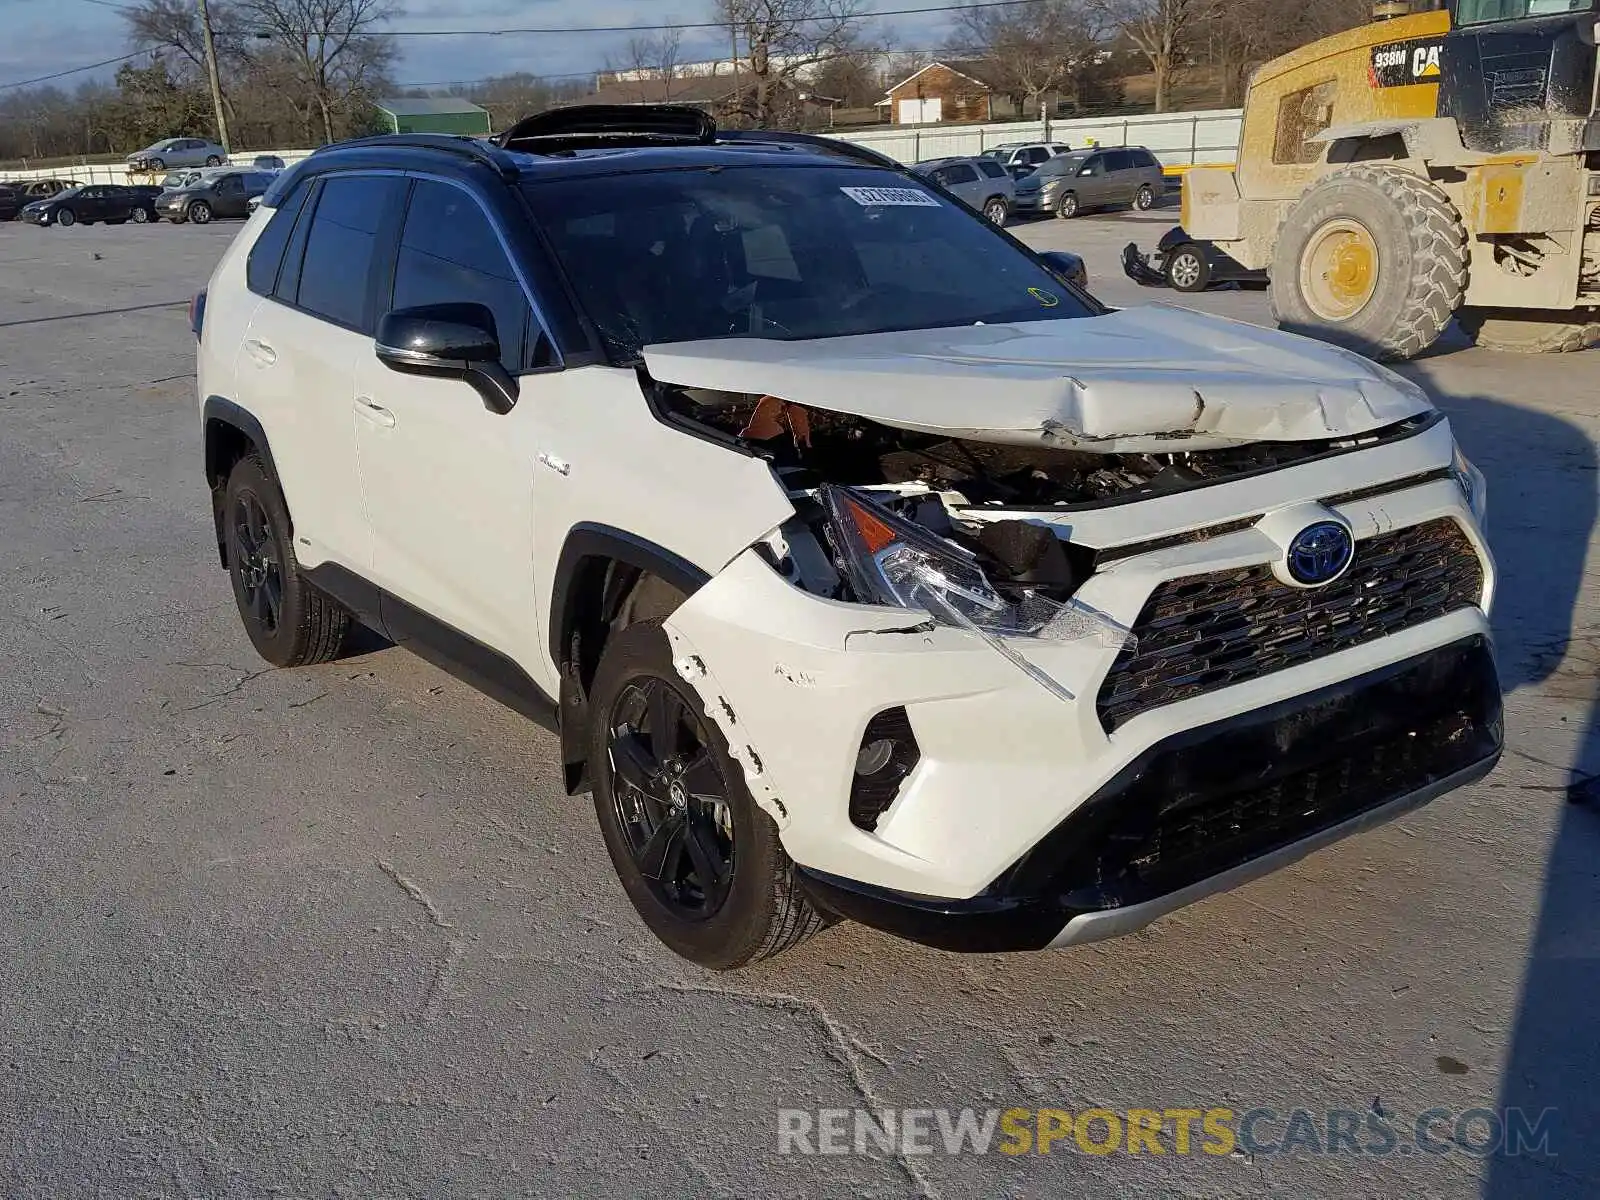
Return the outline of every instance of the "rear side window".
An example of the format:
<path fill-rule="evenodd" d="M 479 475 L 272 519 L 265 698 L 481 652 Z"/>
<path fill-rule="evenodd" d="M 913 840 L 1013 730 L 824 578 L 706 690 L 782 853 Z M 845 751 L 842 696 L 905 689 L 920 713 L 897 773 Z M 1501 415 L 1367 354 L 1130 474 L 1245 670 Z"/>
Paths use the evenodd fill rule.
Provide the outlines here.
<path fill-rule="evenodd" d="M 1004 168 L 998 163 L 991 159 L 983 159 L 978 164 L 979 168 L 986 177 L 993 178 L 1003 178 L 1006 174 Z"/>
<path fill-rule="evenodd" d="M 532 313 L 512 265 L 488 217 L 469 193 L 452 185 L 420 179 L 414 185 L 396 259 L 392 304 L 396 308 L 444 303 L 478 302 L 492 311 L 505 367 L 514 373 L 527 367 L 526 342 Z"/>
<path fill-rule="evenodd" d="M 325 180 L 307 235 L 295 302 L 298 306 L 314 314 L 356 330 L 372 332 L 367 305 L 371 268 L 377 247 L 377 234 L 391 196 L 404 183 L 393 176 L 335 176 Z"/>
<path fill-rule="evenodd" d="M 290 193 L 274 214 L 251 248 L 247 261 L 247 285 L 252 292 L 267 297 L 273 293 L 285 249 L 294 225 L 309 189 L 308 183 L 302 181 Z"/>

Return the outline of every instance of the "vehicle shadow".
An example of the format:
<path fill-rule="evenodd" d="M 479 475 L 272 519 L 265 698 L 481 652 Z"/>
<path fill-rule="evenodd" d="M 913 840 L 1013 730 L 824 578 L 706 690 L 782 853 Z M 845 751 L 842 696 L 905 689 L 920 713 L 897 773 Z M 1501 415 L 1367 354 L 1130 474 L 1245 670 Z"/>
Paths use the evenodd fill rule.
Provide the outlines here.
<path fill-rule="evenodd" d="M 1549 1109 L 1547 1154 L 1507 1145 L 1488 1165 L 1483 1194 L 1488 1200 L 1508 1200 L 1592 1194 L 1600 1179 L 1600 1089 L 1600 1042 L 1593 1013 L 1600 990 L 1600 794 L 1600 630 L 1581 627 L 1584 569 L 1597 519 L 1597 446 L 1582 428 L 1552 415 L 1482 397 L 1436 394 L 1464 449 L 1488 478 L 1490 534 L 1501 579 L 1493 615 L 1501 680 L 1508 695 L 1535 688 L 1581 724 L 1571 764 L 1531 760 L 1560 772 L 1552 783 L 1520 786 L 1526 804 L 1559 806 L 1543 879 L 1539 911 L 1525 967 L 1498 1098 L 1501 1111 L 1518 1109 L 1531 1129 Z M 1483 937 L 1500 936 L 1491 880 L 1484 883 Z M 1519 756 L 1514 734 L 1506 754 Z"/>

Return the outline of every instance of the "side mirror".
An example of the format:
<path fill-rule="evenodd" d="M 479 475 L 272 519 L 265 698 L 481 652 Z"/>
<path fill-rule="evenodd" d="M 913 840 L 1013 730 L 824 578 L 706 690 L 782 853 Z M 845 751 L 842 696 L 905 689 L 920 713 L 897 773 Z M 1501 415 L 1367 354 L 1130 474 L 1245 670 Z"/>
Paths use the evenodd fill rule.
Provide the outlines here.
<path fill-rule="evenodd" d="M 501 415 L 511 411 L 519 395 L 517 380 L 503 367 L 492 311 L 478 303 L 451 303 L 390 310 L 379 322 L 375 348 L 378 359 L 397 372 L 429 377 L 461 379 L 478 392 L 486 408 Z"/>
<path fill-rule="evenodd" d="M 1052 275 L 1061 280 L 1087 291 L 1087 272 L 1085 262 L 1079 255 L 1064 251 L 1044 251 L 1037 255 Z"/>

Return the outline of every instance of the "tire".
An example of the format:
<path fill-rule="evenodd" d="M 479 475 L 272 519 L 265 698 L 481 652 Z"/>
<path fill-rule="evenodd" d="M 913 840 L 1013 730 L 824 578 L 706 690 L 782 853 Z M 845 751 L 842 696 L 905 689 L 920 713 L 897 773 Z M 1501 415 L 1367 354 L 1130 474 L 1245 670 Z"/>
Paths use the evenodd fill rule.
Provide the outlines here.
<path fill-rule="evenodd" d="M 1156 197 L 1152 188 L 1148 185 L 1141 185 L 1134 199 L 1133 206 L 1137 211 L 1148 211 L 1154 207 Z"/>
<path fill-rule="evenodd" d="M 77 222 L 76 214 L 69 208 L 62 208 L 56 213 L 55 220 L 58 227 L 69 227 L 73 225 Z"/>
<path fill-rule="evenodd" d="M 134 208 L 130 213 L 130 220 L 137 224 L 147 223 L 150 219 L 150 215 L 149 211 L 143 208 Z"/>
<path fill-rule="evenodd" d="M 1359 164 L 1324 177 L 1304 194 L 1280 229 L 1271 272 L 1270 302 L 1279 327 L 1341 345 L 1381 361 L 1411 359 L 1433 345 L 1460 305 L 1466 285 L 1466 233 L 1458 213 L 1443 193 L 1424 178 L 1389 164 Z"/>
<path fill-rule="evenodd" d="M 607 641 L 590 694 L 590 750 L 596 815 L 614 868 L 633 906 L 652 933 L 676 954 L 711 970 L 731 970 L 787 950 L 824 927 L 825 920 L 804 895 L 771 818 L 755 804 L 718 728 L 705 714 L 698 698 L 674 671 L 669 643 L 658 619 L 628 625 Z M 703 872 L 712 886 L 699 884 Z"/>
<path fill-rule="evenodd" d="M 239 614 L 252 644 L 262 658 L 276 667 L 295 667 L 330 661 L 337 657 L 352 620 L 343 607 L 308 583 L 300 572 L 294 553 L 289 516 L 279 488 L 256 454 L 239 459 L 228 476 L 223 503 L 224 526 L 230 577 Z"/>
<path fill-rule="evenodd" d="M 210 167 L 216 167 L 222 165 L 222 159 L 214 154 L 206 158 L 205 162 L 205 166 Z"/>
<path fill-rule="evenodd" d="M 996 196 L 988 199 L 985 203 L 982 210 L 984 217 L 996 226 L 1004 227 L 1009 214 L 1009 204 L 1003 196 Z"/>
<path fill-rule="evenodd" d="M 1074 192 L 1066 192 L 1060 198 L 1056 212 L 1059 219 L 1070 219 L 1076 216 L 1080 210 L 1078 198 Z"/>
<path fill-rule="evenodd" d="M 191 203 L 188 207 L 186 215 L 189 220 L 198 225 L 208 224 L 212 219 L 213 213 L 209 204 L 201 199 Z"/>
<path fill-rule="evenodd" d="M 1544 312 L 1540 310 L 1513 310 L 1489 308 L 1463 308 L 1457 314 L 1457 321 L 1463 331 L 1478 347 L 1512 353 L 1535 354 L 1568 353 L 1590 348 L 1600 343 L 1600 319 L 1593 319 L 1600 315 L 1593 309 L 1564 312 Z M 1573 316 L 1590 316 L 1588 321 L 1573 321 Z"/>
<path fill-rule="evenodd" d="M 1184 244 L 1167 256 L 1163 268 L 1169 285 L 1177 291 L 1191 293 L 1203 291 L 1210 283 L 1211 267 L 1203 252 L 1192 244 Z"/>

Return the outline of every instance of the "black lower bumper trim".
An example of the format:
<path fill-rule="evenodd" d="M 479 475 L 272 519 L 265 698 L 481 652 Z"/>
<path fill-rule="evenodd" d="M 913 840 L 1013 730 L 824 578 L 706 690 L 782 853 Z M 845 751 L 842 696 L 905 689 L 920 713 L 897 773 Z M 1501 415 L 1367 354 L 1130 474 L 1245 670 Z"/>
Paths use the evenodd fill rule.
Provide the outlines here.
<path fill-rule="evenodd" d="M 1474 637 L 1299 697 L 1175 735 L 1149 748 L 1070 815 L 977 898 L 945 899 L 904 894 L 801 868 L 801 882 L 821 908 L 921 943 L 953 951 L 1033 950 L 1049 945 L 1073 918 L 1141 906 L 1158 911 L 1163 900 L 1309 840 L 1321 841 L 1338 826 L 1363 827 L 1363 816 L 1405 812 L 1408 796 L 1424 802 L 1445 788 L 1488 774 L 1503 745 L 1501 694 L 1488 640 Z"/>

